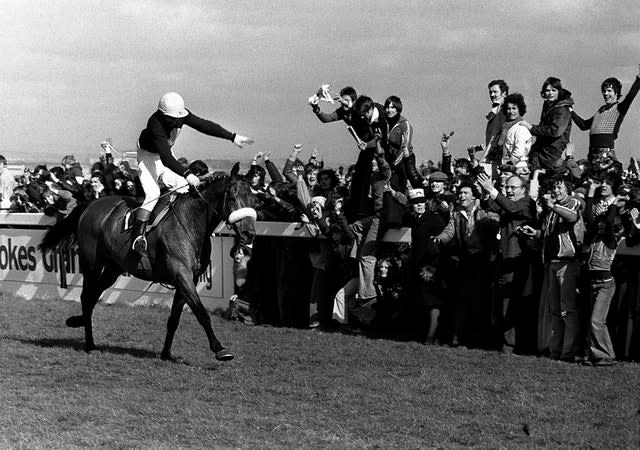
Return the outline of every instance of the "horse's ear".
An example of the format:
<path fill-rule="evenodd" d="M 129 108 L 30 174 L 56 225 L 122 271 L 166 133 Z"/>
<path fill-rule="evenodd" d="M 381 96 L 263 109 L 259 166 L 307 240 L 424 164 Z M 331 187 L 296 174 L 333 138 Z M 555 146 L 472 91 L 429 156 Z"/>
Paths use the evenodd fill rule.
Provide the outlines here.
<path fill-rule="evenodd" d="M 238 162 L 236 162 L 233 166 L 230 173 L 230 177 L 235 177 L 238 175 L 240 167 L 240 163 Z"/>

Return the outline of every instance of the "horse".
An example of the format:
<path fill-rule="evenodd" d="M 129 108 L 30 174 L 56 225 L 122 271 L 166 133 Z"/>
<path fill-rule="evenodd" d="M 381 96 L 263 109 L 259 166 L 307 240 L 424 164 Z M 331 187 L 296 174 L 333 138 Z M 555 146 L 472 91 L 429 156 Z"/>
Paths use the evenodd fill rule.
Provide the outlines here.
<path fill-rule="evenodd" d="M 124 273 L 148 281 L 173 285 L 175 289 L 164 345 L 161 354 L 163 360 L 176 361 L 171 354 L 171 346 L 185 303 L 189 306 L 207 335 L 209 346 L 218 361 L 232 360 L 234 355 L 224 348 L 214 333 L 209 315 L 196 290 L 197 280 L 208 264 L 211 249 L 210 236 L 220 221 L 225 220 L 235 233 L 235 246 L 251 249 L 255 235 L 256 213 L 252 206 L 254 201 L 248 184 L 238 174 L 239 164 L 235 163 L 230 174 L 205 175 L 200 178 L 203 186 L 199 191 L 178 195 L 161 222 L 147 233 L 147 255 L 141 257 L 132 250 L 132 232 L 125 227 L 125 215 L 138 205 L 133 198 L 120 196 L 107 196 L 76 207 L 68 216 L 49 229 L 38 246 L 43 253 L 59 247 L 65 249 L 77 242 L 80 268 L 83 278 L 81 297 L 82 315 L 70 317 L 65 323 L 71 327 L 85 327 L 85 350 L 89 352 L 96 349 L 92 329 L 92 312 L 102 293 L 107 289 Z"/>

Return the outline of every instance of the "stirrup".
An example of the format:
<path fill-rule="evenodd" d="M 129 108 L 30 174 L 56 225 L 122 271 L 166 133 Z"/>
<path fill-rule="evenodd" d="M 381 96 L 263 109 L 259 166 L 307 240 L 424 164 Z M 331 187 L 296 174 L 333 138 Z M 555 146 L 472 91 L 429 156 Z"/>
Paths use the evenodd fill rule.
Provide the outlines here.
<path fill-rule="evenodd" d="M 145 236 L 143 235 L 138 235 L 132 244 L 132 250 L 140 254 L 144 254 L 146 252 L 147 248 L 147 241 Z"/>

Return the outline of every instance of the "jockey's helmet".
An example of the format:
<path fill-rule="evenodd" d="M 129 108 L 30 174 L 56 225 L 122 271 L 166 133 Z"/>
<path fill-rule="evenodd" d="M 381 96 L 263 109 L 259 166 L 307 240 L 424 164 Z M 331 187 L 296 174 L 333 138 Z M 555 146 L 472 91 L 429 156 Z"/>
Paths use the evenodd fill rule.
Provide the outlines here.
<path fill-rule="evenodd" d="M 158 109 L 165 115 L 176 118 L 182 118 L 188 115 L 188 112 L 185 108 L 185 104 L 182 96 L 177 93 L 173 92 L 168 92 L 162 96 L 160 100 L 158 105 Z"/>

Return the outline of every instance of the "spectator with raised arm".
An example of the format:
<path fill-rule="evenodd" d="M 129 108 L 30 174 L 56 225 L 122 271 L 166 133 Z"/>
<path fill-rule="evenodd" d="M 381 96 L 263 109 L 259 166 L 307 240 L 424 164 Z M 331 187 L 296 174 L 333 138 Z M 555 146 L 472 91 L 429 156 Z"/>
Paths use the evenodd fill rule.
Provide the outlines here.
<path fill-rule="evenodd" d="M 352 180 L 351 193 L 350 215 L 353 219 L 372 216 L 372 205 L 369 199 L 370 180 L 372 171 L 372 161 L 375 155 L 382 152 L 381 142 L 386 142 L 386 118 L 382 105 L 374 102 L 369 96 L 359 96 L 354 105 L 353 127 L 360 140 L 358 144 L 359 153 Z"/>
<path fill-rule="evenodd" d="M 464 181 L 458 188 L 457 202 L 445 228 L 433 239 L 443 244 L 454 263 L 452 274 L 456 279 L 448 279 L 451 295 L 455 302 L 452 308 L 454 319 L 454 329 L 453 344 L 487 348 L 493 347 L 490 330 L 491 316 L 491 292 L 494 286 L 495 262 L 498 246 L 497 236 L 499 228 L 498 215 L 483 208 L 479 202 L 481 194 L 475 185 Z"/>
<path fill-rule="evenodd" d="M 525 314 L 533 309 L 524 304 L 529 293 L 525 291 L 530 276 L 532 255 L 528 240 L 521 231 L 523 225 L 536 226 L 536 210 L 535 203 L 528 195 L 526 181 L 515 175 L 510 176 L 506 181 L 503 194 L 496 189 L 488 175 L 482 173 L 477 176 L 478 181 L 484 192 L 488 194 L 487 209 L 498 214 L 500 218 L 500 242 L 497 269 L 498 275 L 493 315 L 497 328 L 498 348 L 506 345 L 519 352 L 531 351 L 527 337 L 527 324 L 532 319 Z"/>
<path fill-rule="evenodd" d="M 608 330 L 606 321 L 609 310 L 616 288 L 616 283 L 611 270 L 618 245 L 616 229 L 616 222 L 618 213 L 614 195 L 614 202 L 594 203 L 595 194 L 599 187 L 606 199 L 611 190 L 611 179 L 601 184 L 596 181 L 591 182 L 586 199 L 585 217 L 590 237 L 587 265 L 590 284 L 590 306 L 591 310 L 590 330 L 588 337 L 590 362 L 596 366 L 616 364 L 613 345 Z"/>
<path fill-rule="evenodd" d="M 298 176 L 304 174 L 304 163 L 298 157 L 303 148 L 303 144 L 295 144 L 288 158 L 285 162 L 285 165 L 283 170 L 283 174 L 286 180 L 291 183 L 296 183 L 298 179 Z"/>
<path fill-rule="evenodd" d="M 322 88 L 309 99 L 309 104 L 313 112 L 321 122 L 328 123 L 343 120 L 347 125 L 351 125 L 353 106 L 357 98 L 356 90 L 350 86 L 346 86 L 340 90 L 338 98 L 333 98 L 333 100 L 337 101 L 341 104 L 336 110 L 331 113 L 326 113 L 322 112 L 319 106 L 319 102 L 323 97 L 325 95 Z M 332 95 L 329 91 L 327 95 Z"/>
<path fill-rule="evenodd" d="M 611 77 L 604 80 L 601 85 L 601 91 L 604 103 L 596 112 L 592 117 L 586 120 L 582 118 L 572 109 L 571 116 L 572 119 L 580 129 L 584 131 L 589 130 L 589 152 L 588 157 L 591 162 L 599 155 L 605 152 L 613 152 L 615 143 L 621 125 L 630 107 L 640 88 L 640 63 L 638 66 L 638 74 L 624 99 L 620 100 L 622 93 L 622 84 L 617 78 Z"/>
<path fill-rule="evenodd" d="M 578 283 L 580 268 L 578 257 L 580 250 L 574 226 L 580 217 L 580 203 L 572 196 L 573 184 L 569 177 L 559 176 L 551 180 L 550 191 L 543 195 L 545 211 L 542 222 L 542 229 L 538 230 L 526 225 L 521 228 L 524 234 L 531 237 L 542 237 L 542 253 L 544 265 L 543 282 L 541 293 L 538 326 L 538 350 L 542 353 L 549 351 L 550 358 L 575 363 L 580 349 L 580 324 L 576 291 Z"/>

